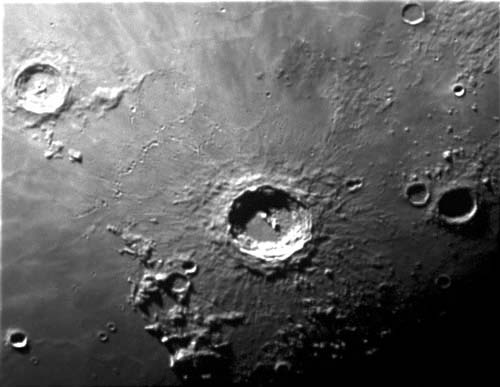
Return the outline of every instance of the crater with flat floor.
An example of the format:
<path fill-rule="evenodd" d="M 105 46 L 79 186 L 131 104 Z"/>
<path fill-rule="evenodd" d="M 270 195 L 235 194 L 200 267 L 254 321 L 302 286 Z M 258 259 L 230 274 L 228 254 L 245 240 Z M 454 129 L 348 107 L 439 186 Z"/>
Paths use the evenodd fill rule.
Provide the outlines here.
<path fill-rule="evenodd" d="M 422 207 L 426 205 L 429 201 L 430 197 L 430 192 L 427 184 L 423 182 L 418 181 L 416 182 L 412 182 L 406 185 L 405 190 L 405 196 L 411 205 L 417 207 Z"/>
<path fill-rule="evenodd" d="M 420 3 L 416 1 L 410 1 L 403 5 L 401 10 L 401 14 L 403 22 L 410 25 L 414 26 L 422 23 L 425 19 L 425 11 L 424 6 Z"/>

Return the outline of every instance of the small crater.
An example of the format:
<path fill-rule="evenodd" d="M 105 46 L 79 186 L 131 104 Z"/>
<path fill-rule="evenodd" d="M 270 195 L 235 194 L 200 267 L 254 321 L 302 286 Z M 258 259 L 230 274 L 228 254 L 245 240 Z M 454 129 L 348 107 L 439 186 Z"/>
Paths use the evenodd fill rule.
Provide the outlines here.
<path fill-rule="evenodd" d="M 348 191 L 352 193 L 357 191 L 361 189 L 362 188 L 364 183 L 363 178 L 359 177 L 350 177 L 352 178 L 348 178 L 345 182 L 345 185 Z"/>
<path fill-rule="evenodd" d="M 462 83 L 457 83 L 452 86 L 452 88 L 453 94 L 458 98 L 465 96 L 466 92 L 466 90 Z"/>
<path fill-rule="evenodd" d="M 245 191 L 233 201 L 228 217 L 229 227 L 229 232 L 234 242 L 242 252 L 265 260 L 284 260 L 300 249 L 311 239 L 312 217 L 310 212 L 303 203 L 283 190 L 266 185 Z"/>
<path fill-rule="evenodd" d="M 279 375 L 286 375 L 290 373 L 292 367 L 291 366 L 290 362 L 282 360 L 278 360 L 275 364 L 274 367 L 274 371 Z"/>
<path fill-rule="evenodd" d="M 252 373 L 252 379 L 255 383 L 253 384 L 258 385 L 264 385 L 266 381 L 271 380 L 272 376 L 273 369 L 271 365 L 263 362 L 257 362 L 254 367 Z"/>
<path fill-rule="evenodd" d="M 478 208 L 477 199 L 475 194 L 469 187 L 456 187 L 444 192 L 439 199 L 437 206 L 438 215 L 442 220 L 451 225 L 459 225 L 467 223 L 473 219 L 477 212 Z"/>
<path fill-rule="evenodd" d="M 422 23 L 425 19 L 425 11 L 423 5 L 418 2 L 409 2 L 404 4 L 402 8 L 401 13 L 402 19 L 404 23 L 414 26 Z"/>
<path fill-rule="evenodd" d="M 189 279 L 185 274 L 178 272 L 171 272 L 166 275 L 164 279 L 165 280 L 156 278 L 159 283 L 164 282 L 165 287 L 168 294 L 176 296 L 180 295 L 184 295 L 189 292 L 191 287 L 191 283 Z"/>
<path fill-rule="evenodd" d="M 114 333 L 118 330 L 117 329 L 115 322 L 111 321 L 108 321 L 106 324 L 107 329 L 111 332 Z"/>
<path fill-rule="evenodd" d="M 59 70 L 55 67 L 46 63 L 35 63 L 22 68 L 15 77 L 14 82 L 18 105 L 27 111 L 37 114 L 54 114 L 59 112 L 66 104 L 70 88 L 63 80 Z"/>
<path fill-rule="evenodd" d="M 435 282 L 436 286 L 443 290 L 447 289 L 451 286 L 452 282 L 451 278 L 449 275 L 445 274 L 440 274 L 435 280 Z"/>
<path fill-rule="evenodd" d="M 7 344 L 11 346 L 13 348 L 17 350 L 23 350 L 27 348 L 28 344 L 28 337 L 26 332 L 20 329 L 16 328 L 11 328 L 7 330 L 5 339 Z"/>
<path fill-rule="evenodd" d="M 108 341 L 109 338 L 106 332 L 104 331 L 98 331 L 97 336 L 100 342 L 104 343 Z"/>
<path fill-rule="evenodd" d="M 430 194 L 428 186 L 423 182 L 410 182 L 405 188 L 405 196 L 411 205 L 417 207 L 421 207 L 426 206 L 430 199 Z"/>
<path fill-rule="evenodd" d="M 197 273 L 198 267 L 194 261 L 188 260 L 186 260 L 182 262 L 182 265 L 181 265 L 185 275 L 193 275 Z"/>

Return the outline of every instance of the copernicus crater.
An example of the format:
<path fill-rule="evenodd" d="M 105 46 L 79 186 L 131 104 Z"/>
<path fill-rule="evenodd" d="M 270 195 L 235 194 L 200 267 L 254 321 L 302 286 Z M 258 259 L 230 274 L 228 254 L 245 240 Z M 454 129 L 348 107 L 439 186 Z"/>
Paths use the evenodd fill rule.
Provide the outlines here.
<path fill-rule="evenodd" d="M 234 242 L 242 252 L 267 261 L 284 260 L 302 248 L 311 239 L 312 215 L 303 203 L 283 190 L 267 185 L 249 188 L 234 200 L 228 214 L 229 232 Z"/>

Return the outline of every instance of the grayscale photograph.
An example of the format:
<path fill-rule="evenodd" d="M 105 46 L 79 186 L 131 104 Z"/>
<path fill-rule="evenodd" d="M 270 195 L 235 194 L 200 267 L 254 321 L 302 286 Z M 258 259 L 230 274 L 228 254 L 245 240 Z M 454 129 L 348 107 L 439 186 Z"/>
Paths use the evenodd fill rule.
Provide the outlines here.
<path fill-rule="evenodd" d="M 150 1 L 33 1 L 1 3 L 2 87 L 0 261 L 0 387 L 279 386 L 490 386 L 498 383 L 500 218 L 500 1 Z"/>

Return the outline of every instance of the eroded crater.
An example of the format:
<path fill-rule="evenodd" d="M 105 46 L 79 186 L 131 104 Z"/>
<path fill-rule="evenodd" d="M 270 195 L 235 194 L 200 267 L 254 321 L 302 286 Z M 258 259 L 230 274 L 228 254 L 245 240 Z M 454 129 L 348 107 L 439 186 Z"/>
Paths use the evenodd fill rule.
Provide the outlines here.
<path fill-rule="evenodd" d="M 451 286 L 452 282 L 451 277 L 447 274 L 441 274 L 435 279 L 435 283 L 439 288 L 444 290 L 449 288 Z"/>
<path fill-rule="evenodd" d="M 229 232 L 234 242 L 242 252 L 267 261 L 283 260 L 300 250 L 311 239 L 312 217 L 311 213 L 303 203 L 285 191 L 268 185 L 246 190 L 233 201 L 228 216 Z"/>

